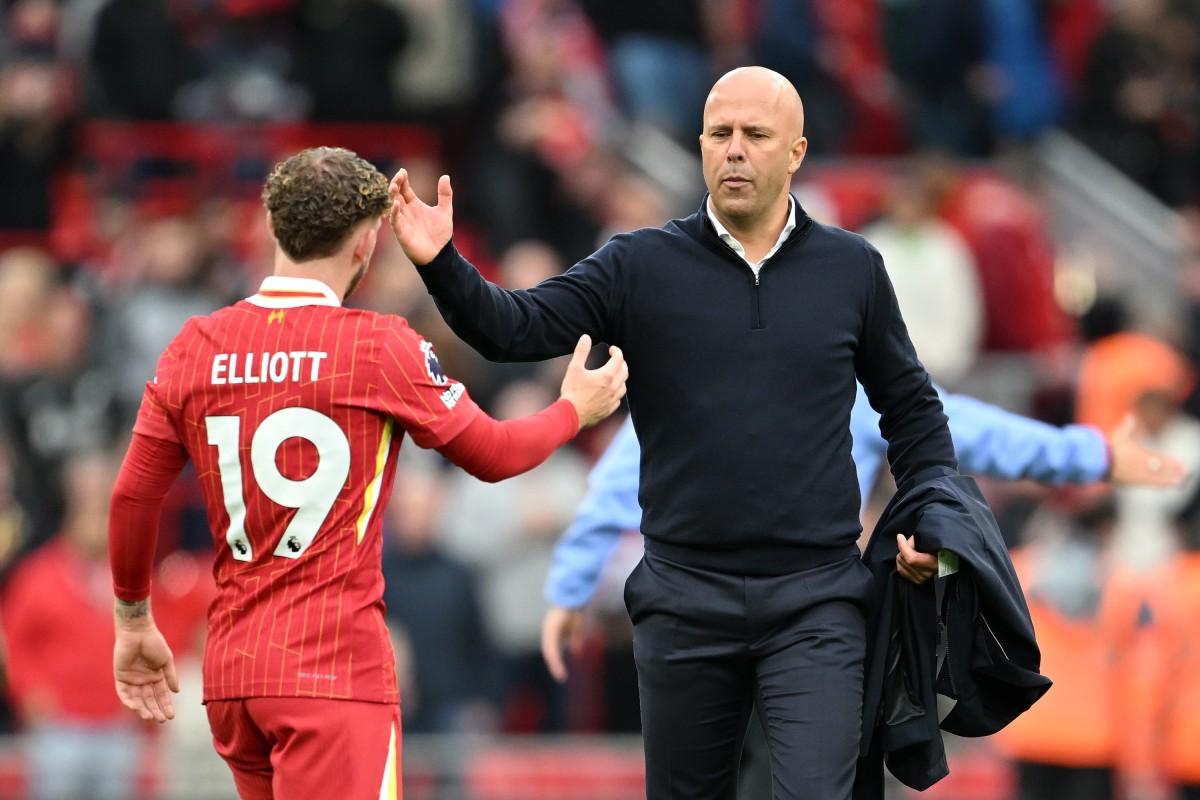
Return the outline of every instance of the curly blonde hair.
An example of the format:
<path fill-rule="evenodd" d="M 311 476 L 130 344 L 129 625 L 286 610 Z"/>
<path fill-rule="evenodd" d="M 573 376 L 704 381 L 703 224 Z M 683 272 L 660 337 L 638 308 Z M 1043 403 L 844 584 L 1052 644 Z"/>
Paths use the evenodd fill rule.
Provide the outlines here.
<path fill-rule="evenodd" d="M 269 213 L 275 236 L 284 252 L 294 261 L 301 262 L 329 256 L 336 252 L 357 225 L 365 220 L 382 216 L 390 207 L 387 178 L 371 164 L 350 150 L 331 147 L 318 147 L 301 151 L 276 166 L 266 181 L 262 194 L 263 203 Z"/>

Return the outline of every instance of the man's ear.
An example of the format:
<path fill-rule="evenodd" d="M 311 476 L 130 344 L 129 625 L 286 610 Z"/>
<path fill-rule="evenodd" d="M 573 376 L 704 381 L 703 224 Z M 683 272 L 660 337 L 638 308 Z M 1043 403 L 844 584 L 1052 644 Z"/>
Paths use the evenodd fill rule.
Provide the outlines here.
<path fill-rule="evenodd" d="M 353 251 L 354 264 L 362 264 L 367 262 L 370 258 L 374 250 L 381 221 L 377 221 L 375 225 L 364 226 L 355 240 L 355 245 Z"/>
<path fill-rule="evenodd" d="M 789 174 L 794 174 L 799 168 L 805 156 L 807 147 L 807 138 L 802 136 L 793 143 L 791 150 L 791 157 L 789 165 Z"/>

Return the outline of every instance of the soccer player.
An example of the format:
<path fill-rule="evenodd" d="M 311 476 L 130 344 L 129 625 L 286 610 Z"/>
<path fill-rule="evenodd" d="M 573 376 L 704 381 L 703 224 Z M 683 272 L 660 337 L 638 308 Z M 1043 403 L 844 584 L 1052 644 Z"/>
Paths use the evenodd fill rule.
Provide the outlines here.
<path fill-rule="evenodd" d="M 115 594 L 115 681 L 122 702 L 144 719 L 164 722 L 174 716 L 170 693 L 179 689 L 172 655 L 153 621 L 148 594 L 161 499 L 190 457 L 200 478 L 216 549 L 217 600 L 211 605 L 204 663 L 204 697 L 216 749 L 225 759 L 245 800 L 397 797 L 400 724 L 395 662 L 383 616 L 380 511 L 389 498 L 397 453 L 405 434 L 482 479 L 496 481 L 531 469 L 579 431 L 613 413 L 623 395 L 627 369 L 621 351 L 613 346 L 607 363 L 593 371 L 584 368 L 591 340 L 581 336 L 563 380 L 561 398 L 536 415 L 503 422 L 488 417 L 441 367 L 431 346 L 400 317 L 341 307 L 367 270 L 382 218 L 391 209 L 386 177 L 346 149 L 318 148 L 298 153 L 274 168 L 262 195 L 276 243 L 275 268 L 255 295 L 209 316 L 192 318 L 167 348 L 147 388 L 111 504 L 109 535 Z"/>

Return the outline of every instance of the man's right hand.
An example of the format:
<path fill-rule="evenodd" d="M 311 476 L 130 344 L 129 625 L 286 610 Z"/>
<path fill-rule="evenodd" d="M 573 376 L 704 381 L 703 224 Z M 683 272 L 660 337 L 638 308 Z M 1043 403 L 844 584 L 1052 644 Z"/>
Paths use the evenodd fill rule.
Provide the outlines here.
<path fill-rule="evenodd" d="M 584 627 L 584 610 L 554 606 L 550 607 L 544 617 L 542 625 L 542 655 L 549 671 L 556 681 L 563 684 L 568 677 L 562 645 L 566 643 L 572 653 L 577 655 L 582 650 Z"/>
<path fill-rule="evenodd" d="M 625 396 L 628 368 L 621 350 L 615 346 L 609 346 L 609 361 L 597 369 L 588 370 L 585 364 L 592 346 L 591 337 L 584 333 L 578 341 L 562 382 L 561 396 L 571 402 L 577 410 L 581 428 L 593 425 L 611 415 L 619 406 L 621 398 Z"/>
<path fill-rule="evenodd" d="M 1109 480 L 1116 485 L 1135 485 L 1155 487 L 1175 487 L 1183 483 L 1188 477 L 1188 470 L 1179 460 L 1167 454 L 1148 449 L 1138 440 L 1139 432 L 1136 417 L 1130 416 L 1106 437 L 1110 457 Z"/>
<path fill-rule="evenodd" d="M 118 624 L 114 652 L 114 674 L 117 693 L 123 705 L 136 713 L 143 720 L 163 723 L 175 717 L 171 695 L 180 689 L 172 652 L 158 629 L 152 623 L 137 630 L 122 629 Z"/>
<path fill-rule="evenodd" d="M 392 200 L 390 223 L 397 240 L 408 258 L 415 266 L 429 263 L 451 239 L 453 231 L 452 191 L 449 176 L 443 175 L 439 178 L 437 205 L 432 207 L 420 200 L 412 189 L 406 170 L 401 168 L 389 183 L 389 194 Z"/>

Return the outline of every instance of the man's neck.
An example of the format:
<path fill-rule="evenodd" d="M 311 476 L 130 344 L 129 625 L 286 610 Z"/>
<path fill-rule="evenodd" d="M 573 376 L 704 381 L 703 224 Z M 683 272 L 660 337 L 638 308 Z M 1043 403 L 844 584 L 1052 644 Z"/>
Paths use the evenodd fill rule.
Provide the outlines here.
<path fill-rule="evenodd" d="M 761 260 L 774 248 L 781 234 L 789 222 L 791 214 L 791 202 L 790 195 L 785 195 L 782 205 L 772 210 L 762 217 L 749 220 L 730 220 L 720 213 L 709 198 L 708 203 L 708 211 L 726 230 L 746 251 L 745 258 L 754 264 Z"/>
<path fill-rule="evenodd" d="M 319 259 L 300 263 L 292 261 L 280 251 L 276 254 L 274 273 L 277 277 L 307 279 L 320 281 L 334 291 L 343 302 L 354 272 L 349 272 L 331 259 Z"/>

